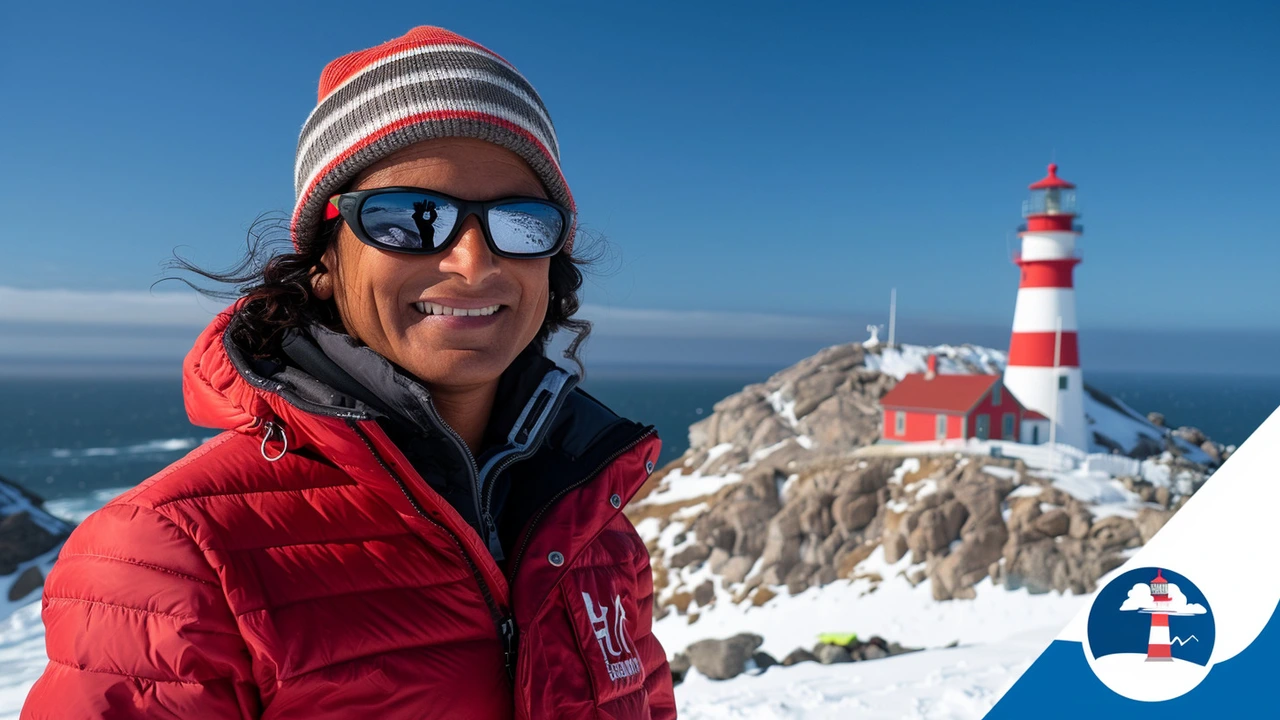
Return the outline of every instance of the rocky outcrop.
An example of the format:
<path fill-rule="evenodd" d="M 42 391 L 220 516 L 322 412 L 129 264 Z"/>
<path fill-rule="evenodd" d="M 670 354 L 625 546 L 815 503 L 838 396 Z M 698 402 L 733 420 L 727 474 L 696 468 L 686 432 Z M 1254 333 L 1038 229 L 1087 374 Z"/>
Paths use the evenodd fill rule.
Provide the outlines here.
<path fill-rule="evenodd" d="M 56 551 L 71 532 L 73 525 L 51 515 L 44 509 L 43 500 L 34 494 L 0 477 L 0 595 L 14 604 L 30 598 L 42 587 L 44 579 L 56 556 Z"/>
<path fill-rule="evenodd" d="M 687 476 L 718 478 L 704 498 L 671 492 L 682 500 L 662 505 L 642 495 L 626 509 L 633 520 L 656 520 L 650 531 L 657 599 L 656 616 L 676 611 L 694 622 L 700 613 L 719 602 L 767 604 L 780 594 L 794 595 L 835 582 L 855 583 L 867 593 L 891 578 L 881 577 L 885 565 L 912 586 L 927 582 L 934 600 L 942 601 L 971 599 L 982 580 L 1032 592 L 1090 592 L 1100 577 L 1119 565 L 1128 551 L 1149 539 L 1208 476 L 1209 469 L 1188 456 L 1211 442 L 1194 428 L 1163 429 L 1163 417 L 1144 418 L 1119 401 L 1089 387 L 1095 412 L 1114 412 L 1152 429 L 1129 448 L 1113 443 L 1116 452 L 1154 458 L 1160 472 L 1115 481 L 1132 501 L 1123 511 L 1109 510 L 1095 518 L 1095 507 L 1056 487 L 1050 474 L 1029 469 L 1021 460 L 960 453 L 941 453 L 912 457 L 884 446 L 868 447 L 880 436 L 880 399 L 896 382 L 895 376 L 873 369 L 906 362 L 882 356 L 883 349 L 850 344 L 832 347 L 716 403 L 712 414 L 689 428 L 690 449 L 656 474 L 654 499 Z M 970 348 L 947 348 L 947 371 L 993 372 L 989 356 Z"/>

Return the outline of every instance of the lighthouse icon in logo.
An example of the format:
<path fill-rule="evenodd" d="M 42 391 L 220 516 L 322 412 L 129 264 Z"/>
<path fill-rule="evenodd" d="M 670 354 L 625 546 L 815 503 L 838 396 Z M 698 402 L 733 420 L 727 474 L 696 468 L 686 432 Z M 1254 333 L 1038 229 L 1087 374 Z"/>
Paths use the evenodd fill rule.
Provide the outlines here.
<path fill-rule="evenodd" d="M 1147 662 L 1172 662 L 1172 645 L 1169 628 L 1169 613 L 1153 610 L 1140 610 L 1152 614 L 1147 656 Z M 1158 608 L 1169 604 L 1168 583 L 1158 569 L 1156 578 L 1149 583 L 1149 592 L 1153 603 Z M 1204 608 L 1197 606 L 1202 613 Z"/>
<path fill-rule="evenodd" d="M 1190 580 L 1167 568 L 1146 567 L 1128 571 L 1108 583 L 1093 600 L 1088 619 L 1087 640 L 1084 644 L 1086 659 L 1098 678 L 1114 692 L 1135 700 L 1158 701 L 1178 697 L 1195 687 L 1208 674 L 1215 636 L 1215 624 L 1206 597 Z"/>

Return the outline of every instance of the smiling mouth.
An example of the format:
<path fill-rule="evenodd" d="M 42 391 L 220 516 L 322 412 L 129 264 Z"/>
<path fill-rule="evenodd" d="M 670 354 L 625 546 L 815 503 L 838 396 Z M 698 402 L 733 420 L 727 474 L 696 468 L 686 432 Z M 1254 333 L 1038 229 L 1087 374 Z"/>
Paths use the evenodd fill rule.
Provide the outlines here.
<path fill-rule="evenodd" d="M 498 304 L 480 308 L 456 308 L 429 302 L 419 302 L 412 305 L 420 312 L 425 315 L 456 316 L 486 316 L 493 315 L 505 306 Z"/>

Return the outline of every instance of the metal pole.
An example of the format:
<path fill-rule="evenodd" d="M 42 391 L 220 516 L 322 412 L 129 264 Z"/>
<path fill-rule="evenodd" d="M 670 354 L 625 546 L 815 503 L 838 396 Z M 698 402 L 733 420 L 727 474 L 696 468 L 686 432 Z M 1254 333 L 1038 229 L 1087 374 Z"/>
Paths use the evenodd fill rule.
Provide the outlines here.
<path fill-rule="evenodd" d="M 1060 360 L 1062 319 L 1060 314 L 1056 319 L 1055 328 L 1055 341 L 1053 383 L 1052 392 L 1052 409 L 1050 419 L 1050 440 L 1051 450 L 1056 464 L 1060 465 L 1056 443 L 1056 434 L 1059 386 L 1058 372 Z"/>
<path fill-rule="evenodd" d="M 895 339 L 896 313 L 896 288 L 891 288 L 891 301 L 890 314 L 889 329 L 888 344 L 890 348 L 894 347 Z"/>

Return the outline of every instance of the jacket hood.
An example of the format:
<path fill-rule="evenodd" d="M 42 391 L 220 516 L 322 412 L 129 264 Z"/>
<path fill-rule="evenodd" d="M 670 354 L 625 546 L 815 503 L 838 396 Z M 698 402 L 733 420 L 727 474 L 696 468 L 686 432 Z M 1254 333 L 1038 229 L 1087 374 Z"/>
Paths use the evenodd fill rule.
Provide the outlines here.
<path fill-rule="evenodd" d="M 185 409 L 191 422 L 198 426 L 243 432 L 247 432 L 274 416 L 274 411 L 264 392 L 267 386 L 264 377 L 261 384 L 253 384 L 239 372 L 223 342 L 240 302 L 239 301 L 218 314 L 201 333 L 183 361 L 183 393 Z"/>

